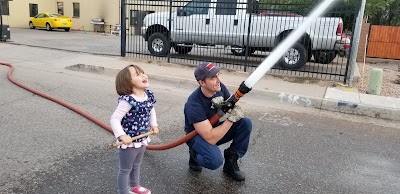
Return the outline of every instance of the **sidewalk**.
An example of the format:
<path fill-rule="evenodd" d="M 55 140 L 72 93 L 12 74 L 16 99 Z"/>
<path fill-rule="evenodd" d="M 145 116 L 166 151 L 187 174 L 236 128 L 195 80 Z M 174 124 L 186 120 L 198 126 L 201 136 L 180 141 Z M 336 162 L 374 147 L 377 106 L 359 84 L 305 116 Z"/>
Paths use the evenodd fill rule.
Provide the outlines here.
<path fill-rule="evenodd" d="M 162 81 L 175 83 L 197 85 L 193 77 L 194 66 L 186 66 L 126 57 L 128 58 L 108 56 L 95 55 L 49 49 L 37 48 L 19 45 L 6 44 L 0 44 L 0 50 L 5 51 L 0 53 L 0 61 L 12 64 L 16 69 L 25 67 L 44 66 L 47 68 L 60 70 L 66 68 L 70 70 L 96 72 L 102 74 L 111 74 L 115 75 L 119 70 L 129 64 L 136 64 L 142 67 L 151 79 Z M 322 87 L 317 85 L 293 83 L 273 78 L 264 77 L 257 82 L 250 93 L 266 100 L 293 106 L 300 106 L 319 109 L 386 119 L 400 121 L 400 98 L 387 97 L 371 95 L 348 91 L 336 88 Z M 237 89 L 241 82 L 246 80 L 250 74 L 245 72 L 222 70 L 223 76 L 223 81 L 232 93 Z"/>

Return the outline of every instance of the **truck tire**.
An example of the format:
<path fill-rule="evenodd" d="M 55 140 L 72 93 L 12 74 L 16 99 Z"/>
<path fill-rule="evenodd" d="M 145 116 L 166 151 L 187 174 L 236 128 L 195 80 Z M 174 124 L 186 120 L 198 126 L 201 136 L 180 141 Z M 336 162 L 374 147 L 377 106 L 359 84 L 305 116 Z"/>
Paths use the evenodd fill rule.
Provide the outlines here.
<path fill-rule="evenodd" d="M 331 63 L 334 59 L 336 56 L 336 52 L 334 51 L 316 51 L 314 54 L 315 62 L 325 64 Z"/>
<path fill-rule="evenodd" d="M 246 54 L 246 50 L 250 51 L 249 52 L 248 55 L 250 55 L 254 53 L 255 51 L 255 49 L 250 47 L 232 47 L 236 49 L 231 49 L 232 54 L 236 56 L 245 56 Z"/>
<path fill-rule="evenodd" d="M 180 54 L 185 54 L 189 53 L 192 49 L 194 47 L 190 46 L 184 46 L 174 45 L 173 47 L 176 52 Z"/>
<path fill-rule="evenodd" d="M 306 48 L 300 43 L 295 43 L 286 53 L 279 62 L 280 66 L 286 69 L 299 69 L 305 65 L 308 59 L 308 53 Z"/>
<path fill-rule="evenodd" d="M 165 56 L 170 52 L 171 44 L 167 37 L 167 35 L 162 33 L 154 33 L 149 37 L 148 42 L 148 49 L 151 54 L 157 56 Z"/>

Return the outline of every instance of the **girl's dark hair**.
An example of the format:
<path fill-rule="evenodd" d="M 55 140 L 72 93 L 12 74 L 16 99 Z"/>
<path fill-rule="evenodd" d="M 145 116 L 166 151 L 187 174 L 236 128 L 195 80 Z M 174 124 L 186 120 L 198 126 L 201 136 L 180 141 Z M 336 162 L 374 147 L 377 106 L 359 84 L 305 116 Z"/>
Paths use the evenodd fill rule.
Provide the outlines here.
<path fill-rule="evenodd" d="M 133 67 L 135 70 L 137 74 L 144 74 L 144 72 L 142 68 L 136 65 L 128 65 L 117 74 L 115 83 L 116 85 L 116 90 L 119 95 L 128 95 L 132 94 L 133 90 L 132 92 L 133 85 L 131 81 L 132 81 L 132 76 L 129 70 L 130 67 Z"/>

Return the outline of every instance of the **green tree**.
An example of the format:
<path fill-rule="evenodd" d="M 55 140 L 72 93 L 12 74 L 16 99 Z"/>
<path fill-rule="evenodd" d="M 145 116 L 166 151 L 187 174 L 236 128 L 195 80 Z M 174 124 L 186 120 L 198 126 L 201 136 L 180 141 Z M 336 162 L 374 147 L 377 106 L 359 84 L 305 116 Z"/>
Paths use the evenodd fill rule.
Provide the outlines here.
<path fill-rule="evenodd" d="M 365 14 L 368 18 L 368 22 L 375 25 L 400 25 L 400 15 L 399 17 L 400 9 L 400 0 L 367 0 L 366 5 Z"/>
<path fill-rule="evenodd" d="M 366 4 L 364 16 L 368 17 L 368 22 L 374 25 L 395 25 L 400 26 L 400 0 L 366 0 Z M 260 0 L 260 11 L 276 11 L 296 13 L 302 15 L 306 16 L 317 4 L 324 0 Z M 328 10 L 324 16 L 333 17 L 341 17 L 344 22 L 344 28 L 348 30 L 352 29 L 354 21 L 354 17 L 356 17 L 356 13 L 359 9 L 361 4 L 361 0 L 340 0 L 329 10 Z"/>

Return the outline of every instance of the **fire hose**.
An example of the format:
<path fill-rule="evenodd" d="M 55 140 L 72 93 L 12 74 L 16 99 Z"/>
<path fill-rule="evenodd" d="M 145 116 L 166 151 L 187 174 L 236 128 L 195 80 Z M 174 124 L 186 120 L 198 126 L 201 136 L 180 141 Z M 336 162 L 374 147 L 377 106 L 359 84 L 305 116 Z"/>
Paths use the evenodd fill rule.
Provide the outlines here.
<path fill-rule="evenodd" d="M 249 92 L 255 83 L 259 80 L 272 68 L 274 64 L 278 62 L 281 58 L 306 31 L 316 19 L 318 17 L 324 13 L 336 0 L 325 0 L 316 7 L 302 24 L 295 30 L 290 33 L 270 54 L 248 78 L 244 81 L 241 84 L 234 94 L 229 97 L 221 106 L 221 110 L 225 113 L 230 109 L 234 107 L 235 103 L 245 94 Z M 0 65 L 9 66 L 8 79 L 13 83 L 31 92 L 55 102 L 68 108 L 83 116 L 97 124 L 101 127 L 112 133 L 112 130 L 110 126 L 102 121 L 69 104 L 46 94 L 30 88 L 16 81 L 12 76 L 14 69 L 11 64 L 0 62 Z M 197 132 L 194 130 L 186 135 L 170 143 L 159 145 L 148 145 L 146 149 L 153 150 L 166 150 L 175 147 L 184 143 L 196 136 Z M 218 121 L 221 116 L 217 113 L 209 119 L 210 123 L 213 124 Z"/>

